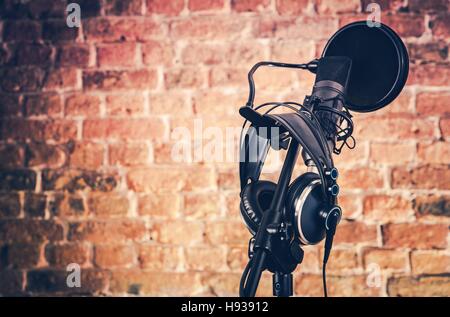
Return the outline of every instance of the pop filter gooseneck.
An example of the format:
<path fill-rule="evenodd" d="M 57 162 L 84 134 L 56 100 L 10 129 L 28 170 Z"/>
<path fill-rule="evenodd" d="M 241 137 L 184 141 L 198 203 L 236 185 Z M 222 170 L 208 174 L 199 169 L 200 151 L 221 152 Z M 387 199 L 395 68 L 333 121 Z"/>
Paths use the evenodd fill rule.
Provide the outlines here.
<path fill-rule="evenodd" d="M 358 112 L 369 112 L 377 110 L 389 104 L 399 95 L 407 80 L 409 68 L 409 57 L 405 46 L 399 36 L 389 27 L 381 23 L 379 27 L 369 27 L 366 21 L 360 21 L 346 25 L 334 34 L 325 46 L 322 57 L 335 56 L 346 56 L 352 60 L 352 69 L 347 89 L 346 102 L 348 109 Z"/>

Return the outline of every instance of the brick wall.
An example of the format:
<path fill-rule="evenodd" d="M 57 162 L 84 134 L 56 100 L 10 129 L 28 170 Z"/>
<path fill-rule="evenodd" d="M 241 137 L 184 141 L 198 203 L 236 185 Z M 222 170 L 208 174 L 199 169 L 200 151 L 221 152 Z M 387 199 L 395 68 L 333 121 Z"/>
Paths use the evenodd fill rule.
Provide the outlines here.
<path fill-rule="evenodd" d="M 238 215 L 238 172 L 236 162 L 186 158 L 181 163 L 172 160 L 173 134 L 178 127 L 186 127 L 186 133 L 193 132 L 194 119 L 203 119 L 203 127 L 237 127 L 243 123 L 236 110 L 245 103 L 247 92 L 246 72 L 257 61 L 268 59 L 304 63 L 319 55 L 325 42 L 342 24 L 366 18 L 365 8 L 369 1 L 285 0 L 81 0 L 82 28 L 67 28 L 65 20 L 66 1 L 34 0 L 0 1 L 0 107 L 1 113 L 0 170 L 0 295 L 102 294 L 109 295 L 236 295 L 250 236 Z M 337 296 L 393 296 L 450 295 L 450 256 L 448 227 L 450 222 L 450 60 L 447 52 L 450 41 L 450 6 L 447 0 L 380 1 L 383 21 L 395 29 L 407 43 L 412 61 L 408 84 L 398 99 L 389 107 L 371 114 L 355 114 L 357 148 L 336 158 L 341 174 L 342 202 L 345 220 L 339 226 L 334 250 L 329 263 L 329 294 Z M 257 73 L 257 102 L 286 99 L 300 101 L 309 93 L 314 77 L 309 73 L 269 69 Z M 305 247 L 306 259 L 296 272 L 296 295 L 322 295 L 320 269 L 321 247 Z M 81 267 L 81 288 L 66 287 L 67 264 L 78 263 Z M 271 282 L 268 274 L 263 280 L 259 295 L 271 295 Z"/>

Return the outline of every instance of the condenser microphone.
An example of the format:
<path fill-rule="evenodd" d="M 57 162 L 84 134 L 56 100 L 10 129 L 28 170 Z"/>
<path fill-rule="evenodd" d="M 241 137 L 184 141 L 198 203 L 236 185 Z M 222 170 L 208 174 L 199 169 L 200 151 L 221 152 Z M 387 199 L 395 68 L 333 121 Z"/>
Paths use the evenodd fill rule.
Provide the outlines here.
<path fill-rule="evenodd" d="M 316 98 L 318 101 L 317 105 L 319 108 L 330 108 L 340 112 L 342 111 L 345 104 L 345 96 L 351 70 L 352 61 L 349 57 L 343 56 L 331 56 L 319 58 L 316 74 L 316 78 L 311 97 L 312 99 Z M 334 148 L 337 132 L 336 126 L 339 116 L 331 111 L 317 111 L 317 115 L 327 141 L 331 152 Z"/>

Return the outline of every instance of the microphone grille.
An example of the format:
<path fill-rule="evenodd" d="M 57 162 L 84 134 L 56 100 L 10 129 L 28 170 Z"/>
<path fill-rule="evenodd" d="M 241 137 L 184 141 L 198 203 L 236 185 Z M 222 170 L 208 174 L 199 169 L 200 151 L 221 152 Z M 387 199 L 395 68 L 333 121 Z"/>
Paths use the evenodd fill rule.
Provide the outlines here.
<path fill-rule="evenodd" d="M 328 57 L 324 57 L 319 60 L 319 62 L 316 74 L 316 83 L 326 80 L 329 81 L 333 81 L 338 83 L 345 88 L 347 84 L 350 73 L 352 61 L 349 57 L 341 56 L 330 56 Z"/>

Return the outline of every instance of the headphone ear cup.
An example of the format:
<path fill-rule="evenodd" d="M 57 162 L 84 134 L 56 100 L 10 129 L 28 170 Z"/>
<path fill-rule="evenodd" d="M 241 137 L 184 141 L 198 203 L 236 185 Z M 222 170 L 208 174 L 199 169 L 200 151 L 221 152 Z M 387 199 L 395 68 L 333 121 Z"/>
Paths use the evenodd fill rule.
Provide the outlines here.
<path fill-rule="evenodd" d="M 325 198 L 322 191 L 321 186 L 320 177 L 315 173 L 308 172 L 300 176 L 290 185 L 286 202 L 286 210 L 288 219 L 291 219 L 295 229 L 296 234 L 303 245 L 310 245 L 319 243 L 325 236 L 326 231 L 323 219 L 320 214 L 323 211 Z"/>
<path fill-rule="evenodd" d="M 268 181 L 259 181 L 246 185 L 242 192 L 241 196 L 240 209 L 242 217 L 245 223 L 249 230 L 252 234 L 256 234 L 262 218 L 263 212 L 270 207 L 276 187 L 275 183 Z"/>

